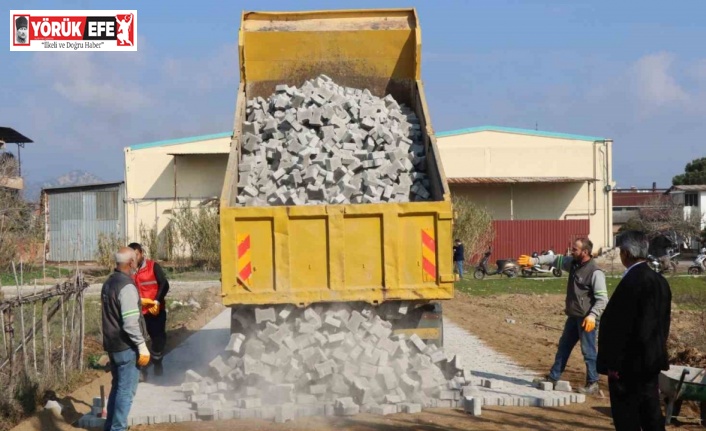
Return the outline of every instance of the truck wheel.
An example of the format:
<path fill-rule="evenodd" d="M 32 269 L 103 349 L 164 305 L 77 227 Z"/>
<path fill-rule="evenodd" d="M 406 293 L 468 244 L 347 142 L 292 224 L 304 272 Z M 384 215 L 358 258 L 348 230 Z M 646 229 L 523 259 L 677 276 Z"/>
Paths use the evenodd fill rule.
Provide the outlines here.
<path fill-rule="evenodd" d="M 423 304 L 411 311 L 403 318 L 392 321 L 393 327 L 393 333 L 399 330 L 404 333 L 406 333 L 408 337 L 415 332 L 426 344 L 434 344 L 441 348 L 443 344 L 443 319 L 442 304 L 438 302 Z M 435 338 L 431 338 L 430 330 L 436 330 Z"/>
<path fill-rule="evenodd" d="M 562 270 L 559 268 L 553 268 L 552 273 L 555 277 L 561 277 L 562 275 Z"/>
<path fill-rule="evenodd" d="M 441 303 L 438 302 L 434 304 L 434 313 L 438 316 L 436 322 L 438 323 L 435 325 L 439 331 L 439 338 L 427 340 L 428 344 L 435 344 L 438 348 L 443 348 L 444 335 L 443 316 L 443 311 Z"/>
<path fill-rule="evenodd" d="M 236 319 L 235 320 L 235 315 L 238 308 L 232 306 L 231 311 L 231 319 L 230 332 L 231 334 L 238 333 L 244 333 L 244 328 L 240 322 Z"/>
<path fill-rule="evenodd" d="M 474 272 L 474 277 L 476 280 L 480 280 L 484 279 L 485 275 L 485 274 L 482 270 L 478 269 Z"/>

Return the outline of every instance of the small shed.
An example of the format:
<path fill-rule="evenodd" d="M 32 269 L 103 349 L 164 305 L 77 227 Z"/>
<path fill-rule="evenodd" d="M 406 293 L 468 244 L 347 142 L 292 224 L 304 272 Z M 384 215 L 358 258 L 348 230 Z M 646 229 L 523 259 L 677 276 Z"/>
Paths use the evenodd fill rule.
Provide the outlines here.
<path fill-rule="evenodd" d="M 101 234 L 121 240 L 125 238 L 125 207 L 124 202 L 125 186 L 123 181 L 117 182 L 72 186 L 50 187 L 42 190 L 42 200 L 46 206 L 49 245 L 47 261 L 91 261 L 96 260 L 99 239 Z"/>

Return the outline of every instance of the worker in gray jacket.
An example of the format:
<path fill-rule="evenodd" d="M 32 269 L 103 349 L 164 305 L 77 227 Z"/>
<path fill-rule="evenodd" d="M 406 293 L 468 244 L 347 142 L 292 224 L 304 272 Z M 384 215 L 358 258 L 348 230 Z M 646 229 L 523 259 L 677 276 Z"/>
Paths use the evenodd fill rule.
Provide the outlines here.
<path fill-rule="evenodd" d="M 141 312 L 140 298 L 132 277 L 136 269 L 137 257 L 134 250 L 123 246 L 115 255 L 116 268 L 103 285 L 101 293 L 103 345 L 109 356 L 112 379 L 104 431 L 123 431 L 128 429 L 128 417 L 139 380 L 139 367 L 146 367 L 150 360 L 150 354 L 145 341 L 145 324 Z"/>
<path fill-rule="evenodd" d="M 601 315 L 607 305 L 608 299 L 605 276 L 592 258 L 593 243 L 588 239 L 584 238 L 574 241 L 570 256 L 542 256 L 535 258 L 525 255 L 519 257 L 518 262 L 522 266 L 532 266 L 538 264 L 552 264 L 569 272 L 567 288 L 565 311 L 567 317 L 556 355 L 554 364 L 545 379 L 553 384 L 559 381 L 574 347 L 579 340 L 586 367 L 587 377 L 585 386 L 579 389 L 579 393 L 590 394 L 596 394 L 599 390 L 598 382 L 599 378 L 596 367 L 597 350 L 596 335 L 596 328 Z"/>

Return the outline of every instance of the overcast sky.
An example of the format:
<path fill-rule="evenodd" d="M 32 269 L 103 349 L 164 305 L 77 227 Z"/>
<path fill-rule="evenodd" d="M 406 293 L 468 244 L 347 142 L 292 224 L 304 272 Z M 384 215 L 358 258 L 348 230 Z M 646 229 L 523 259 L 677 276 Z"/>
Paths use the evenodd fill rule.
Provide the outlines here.
<path fill-rule="evenodd" d="M 706 0 L 621 2 L 609 1 L 490 0 L 486 1 L 338 1 L 334 4 L 340 8 L 416 6 L 422 26 L 422 72 L 434 127 L 438 131 L 485 125 L 518 127 L 605 137 L 614 139 L 614 175 L 619 187 L 660 185 L 666 187 L 690 159 L 706 156 Z M 11 9 L 138 9 L 138 53 L 35 53 L 9 52 L 9 42 L 0 57 L 0 125 L 12 126 L 34 140 L 22 154 L 24 170 L 31 182 L 51 178 L 74 169 L 86 170 L 110 181 L 123 179 L 123 147 L 140 143 L 231 130 L 238 77 L 237 36 L 241 10 L 278 10 L 331 8 L 333 1 L 183 1 L 161 2 L 115 1 L 55 1 L 9 0 L 6 13 Z M 0 34 L 8 35 L 9 19 L 0 20 Z"/>

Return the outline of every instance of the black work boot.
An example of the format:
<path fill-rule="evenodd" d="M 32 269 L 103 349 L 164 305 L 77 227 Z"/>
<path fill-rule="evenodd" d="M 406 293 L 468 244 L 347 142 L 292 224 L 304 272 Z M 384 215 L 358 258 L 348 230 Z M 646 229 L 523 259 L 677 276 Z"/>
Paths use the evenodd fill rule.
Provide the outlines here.
<path fill-rule="evenodd" d="M 158 359 L 160 360 L 154 360 L 154 375 L 157 376 L 162 376 L 163 374 L 163 369 L 162 358 Z"/>

